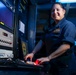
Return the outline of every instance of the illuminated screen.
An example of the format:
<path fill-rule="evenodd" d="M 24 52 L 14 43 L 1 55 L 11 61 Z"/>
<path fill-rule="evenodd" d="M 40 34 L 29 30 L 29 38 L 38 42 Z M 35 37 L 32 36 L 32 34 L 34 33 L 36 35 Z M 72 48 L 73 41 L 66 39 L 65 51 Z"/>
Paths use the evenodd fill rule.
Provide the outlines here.
<path fill-rule="evenodd" d="M 0 22 L 3 22 L 5 26 L 6 26 L 12 29 L 13 25 L 13 12 L 8 8 L 0 1 Z"/>
<path fill-rule="evenodd" d="M 22 48 L 23 56 L 24 56 L 28 53 L 27 44 L 26 42 L 22 41 L 21 40 Z"/>
<path fill-rule="evenodd" d="M 76 3 L 76 0 L 56 0 L 56 2 L 67 3 Z"/>
<path fill-rule="evenodd" d="M 26 39 L 20 38 L 18 40 L 18 47 L 19 51 L 18 49 L 19 53 L 19 57 L 20 59 L 24 59 L 24 55 L 25 57 L 28 53 L 28 42 L 26 41 L 24 40 Z"/>

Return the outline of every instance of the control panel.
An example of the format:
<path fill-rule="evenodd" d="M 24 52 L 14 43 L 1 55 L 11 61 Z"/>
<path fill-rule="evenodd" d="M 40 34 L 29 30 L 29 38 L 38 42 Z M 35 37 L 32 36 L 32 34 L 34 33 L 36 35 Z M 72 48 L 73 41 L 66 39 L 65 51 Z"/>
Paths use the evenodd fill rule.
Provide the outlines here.
<path fill-rule="evenodd" d="M 13 34 L 10 32 L 9 32 L 2 28 L 0 28 L 0 58 L 13 58 L 13 49 L 12 51 L 13 47 Z M 2 47 L 4 48 L 1 48 Z M 7 49 L 6 50 L 6 48 L 7 48 Z"/>
<path fill-rule="evenodd" d="M 3 46 L 9 47 L 13 47 L 13 34 L 1 28 L 0 29 L 0 45 Z"/>
<path fill-rule="evenodd" d="M 13 58 L 13 51 L 4 49 L 0 49 L 0 58 L 6 58 L 10 59 Z"/>

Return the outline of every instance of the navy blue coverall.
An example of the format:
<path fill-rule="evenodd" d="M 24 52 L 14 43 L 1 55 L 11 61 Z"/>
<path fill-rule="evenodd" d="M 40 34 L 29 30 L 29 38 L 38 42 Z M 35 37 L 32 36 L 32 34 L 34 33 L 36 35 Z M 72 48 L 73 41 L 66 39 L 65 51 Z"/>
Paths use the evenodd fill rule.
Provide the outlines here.
<path fill-rule="evenodd" d="M 48 31 L 45 35 L 42 40 L 44 42 L 46 49 L 47 53 L 47 57 L 49 55 L 56 50 L 57 50 L 58 47 L 64 43 L 66 43 L 70 44 L 71 48 L 65 52 L 65 53 L 60 56 L 56 58 L 51 60 L 50 62 L 51 66 L 50 72 L 54 75 L 74 75 L 74 73 L 76 70 L 76 61 L 74 53 L 74 49 L 73 48 L 74 44 L 76 37 L 75 39 L 76 33 L 76 29 L 75 25 L 71 22 L 67 20 L 64 18 L 56 25 L 54 25 L 55 23 L 52 24 Z"/>

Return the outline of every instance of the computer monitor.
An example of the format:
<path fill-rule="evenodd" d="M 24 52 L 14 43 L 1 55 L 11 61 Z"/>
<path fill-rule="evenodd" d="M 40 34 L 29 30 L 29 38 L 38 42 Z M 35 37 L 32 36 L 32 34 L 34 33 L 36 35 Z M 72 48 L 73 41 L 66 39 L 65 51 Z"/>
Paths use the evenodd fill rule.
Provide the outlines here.
<path fill-rule="evenodd" d="M 0 2 L 0 23 L 1 23 L 5 24 L 3 25 L 11 29 L 13 29 L 13 24 L 14 14 L 11 9 L 9 9 L 1 0 Z"/>

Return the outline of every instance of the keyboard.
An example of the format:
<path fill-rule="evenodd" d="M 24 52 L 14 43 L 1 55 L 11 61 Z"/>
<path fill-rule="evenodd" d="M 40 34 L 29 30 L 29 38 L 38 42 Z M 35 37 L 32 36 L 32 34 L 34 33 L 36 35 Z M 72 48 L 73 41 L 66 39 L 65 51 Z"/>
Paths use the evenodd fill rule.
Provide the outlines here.
<path fill-rule="evenodd" d="M 15 62 L 13 60 L 5 59 L 0 59 L 0 66 L 11 66 L 9 65 L 14 66 L 15 64 Z"/>
<path fill-rule="evenodd" d="M 17 65 L 22 66 L 26 66 L 30 67 L 28 66 L 33 67 L 44 67 L 41 65 L 34 65 L 34 62 L 21 60 L 19 59 L 18 58 L 15 62 Z"/>

